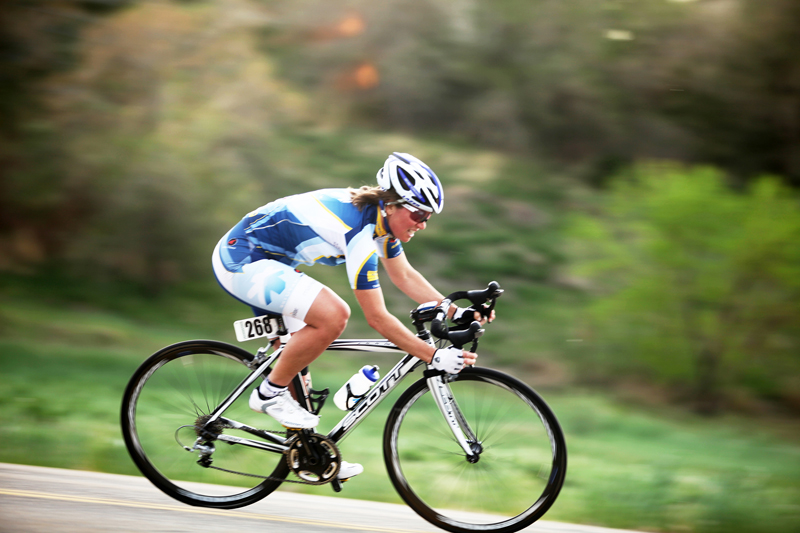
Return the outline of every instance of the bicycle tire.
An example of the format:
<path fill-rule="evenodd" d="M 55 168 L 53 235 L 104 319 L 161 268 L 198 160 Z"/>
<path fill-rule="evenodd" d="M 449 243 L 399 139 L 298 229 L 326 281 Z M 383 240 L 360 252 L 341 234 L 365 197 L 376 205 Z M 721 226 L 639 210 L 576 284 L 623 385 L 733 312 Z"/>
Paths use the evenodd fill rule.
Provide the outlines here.
<path fill-rule="evenodd" d="M 510 533 L 525 528 L 543 516 L 556 500 L 564 481 L 567 463 L 567 452 L 563 433 L 555 416 L 544 400 L 526 384 L 504 373 L 490 369 L 470 367 L 451 377 L 450 387 L 459 409 L 476 435 L 482 449 L 477 462 L 467 461 L 467 454 L 461 449 L 436 405 L 424 377 L 411 385 L 396 402 L 388 417 L 384 433 L 384 458 L 390 479 L 402 499 L 419 515 L 437 527 L 456 533 L 483 531 Z"/>
<path fill-rule="evenodd" d="M 231 509 L 252 504 L 273 492 L 288 474 L 288 467 L 283 455 L 220 442 L 213 443 L 216 449 L 212 456 L 214 466 L 275 478 L 268 480 L 205 468 L 198 463 L 198 454 L 187 451 L 181 444 L 191 447 L 197 437 L 194 428 L 195 421 L 218 406 L 251 371 L 246 365 L 254 356 L 248 352 L 235 346 L 218 341 L 194 340 L 179 343 L 166 347 L 149 357 L 136 371 L 129 382 L 123 396 L 121 415 L 122 434 L 131 457 L 144 476 L 165 493 L 175 499 L 190 505 L 214 508 Z M 273 420 L 249 410 L 247 394 L 243 394 L 225 411 L 225 416 L 246 423 L 250 420 L 263 426 Z M 235 434 L 234 430 L 224 429 L 225 433 Z"/>

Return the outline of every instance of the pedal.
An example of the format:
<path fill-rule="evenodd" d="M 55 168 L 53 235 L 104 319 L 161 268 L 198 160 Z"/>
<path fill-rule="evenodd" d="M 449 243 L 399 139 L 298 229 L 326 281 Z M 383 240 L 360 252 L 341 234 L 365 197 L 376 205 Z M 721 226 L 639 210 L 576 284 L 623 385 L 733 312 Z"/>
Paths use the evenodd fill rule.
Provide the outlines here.
<path fill-rule="evenodd" d="M 343 480 L 335 479 L 331 481 L 331 485 L 335 493 L 336 491 L 337 493 L 342 491 L 342 485 L 341 483 L 347 480 Z"/>

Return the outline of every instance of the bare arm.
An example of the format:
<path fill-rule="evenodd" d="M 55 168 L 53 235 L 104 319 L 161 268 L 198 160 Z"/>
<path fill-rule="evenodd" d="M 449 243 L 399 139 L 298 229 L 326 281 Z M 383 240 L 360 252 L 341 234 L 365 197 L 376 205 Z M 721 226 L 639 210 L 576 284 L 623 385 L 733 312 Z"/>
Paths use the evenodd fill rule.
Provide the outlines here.
<path fill-rule="evenodd" d="M 395 285 L 405 294 L 410 298 L 419 304 L 432 301 L 441 302 L 445 297 L 431 285 L 424 276 L 411 266 L 404 252 L 395 258 L 389 259 L 382 259 L 382 263 L 390 278 Z M 457 308 L 453 303 L 447 311 L 448 317 L 452 317 Z M 486 318 L 481 317 L 479 313 L 475 313 L 475 320 L 479 320 L 481 324 L 488 322 Z M 489 323 L 494 320 L 494 310 L 488 320 Z"/>
<path fill-rule="evenodd" d="M 355 295 L 365 315 L 370 326 L 401 349 L 427 363 L 432 362 L 436 348 L 417 337 L 409 330 L 395 317 L 387 311 L 381 289 L 354 290 Z M 463 363 L 467 365 L 474 365 L 478 356 L 474 353 L 462 350 Z"/>
<path fill-rule="evenodd" d="M 380 334 L 404 351 L 411 354 L 427 363 L 431 362 L 435 348 L 417 337 L 386 309 L 381 288 L 375 289 L 355 290 L 355 295 L 366 317 L 368 324 Z"/>
<path fill-rule="evenodd" d="M 382 259 L 382 263 L 392 282 L 405 294 L 410 298 L 419 304 L 434 301 L 440 302 L 445 297 L 438 291 L 415 269 L 409 263 L 404 252 L 397 257 L 390 259 Z"/>

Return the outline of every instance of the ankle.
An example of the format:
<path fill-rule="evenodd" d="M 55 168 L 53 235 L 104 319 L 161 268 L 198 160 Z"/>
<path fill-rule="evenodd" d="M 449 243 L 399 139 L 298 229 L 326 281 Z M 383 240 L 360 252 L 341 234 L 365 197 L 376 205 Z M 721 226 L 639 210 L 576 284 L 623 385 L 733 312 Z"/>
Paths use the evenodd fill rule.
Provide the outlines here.
<path fill-rule="evenodd" d="M 262 400 L 265 400 L 276 396 L 288 388 L 285 386 L 280 386 L 273 383 L 268 379 L 264 379 L 264 380 L 257 389 L 259 396 Z"/>

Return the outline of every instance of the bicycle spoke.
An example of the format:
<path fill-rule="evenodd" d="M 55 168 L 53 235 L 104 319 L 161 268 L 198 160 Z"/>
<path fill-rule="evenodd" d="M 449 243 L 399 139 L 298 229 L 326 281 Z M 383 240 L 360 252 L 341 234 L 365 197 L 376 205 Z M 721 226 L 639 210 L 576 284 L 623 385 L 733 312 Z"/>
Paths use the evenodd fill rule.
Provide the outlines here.
<path fill-rule="evenodd" d="M 197 440 L 195 425 L 198 419 L 211 413 L 251 372 L 245 364 L 246 353 L 236 349 L 222 350 L 213 342 L 213 348 L 200 343 L 186 348 L 165 349 L 143 365 L 131 381 L 123 403 L 123 431 L 131 455 L 148 478 L 170 495 L 188 503 L 220 507 L 234 507 L 246 504 L 272 491 L 281 482 L 240 475 L 268 476 L 283 465 L 283 456 L 245 446 L 214 441 L 200 444 L 215 447 L 204 467 L 199 464 L 202 450 L 188 451 L 184 447 L 193 448 Z M 226 410 L 225 416 L 250 425 L 269 423 L 269 418 L 250 411 L 244 394 Z M 225 428 L 230 435 L 253 438 L 244 432 Z"/>
<path fill-rule="evenodd" d="M 449 384 L 458 408 L 478 440 L 473 445 L 478 451 L 469 458 L 461 449 L 423 380 L 413 385 L 398 401 L 387 424 L 384 444 L 387 464 L 393 482 L 405 501 L 425 518 L 438 526 L 451 531 L 515 531 L 536 520 L 552 502 L 564 477 L 557 476 L 554 482 L 549 474 L 565 466 L 565 454 L 560 430 L 549 432 L 547 426 L 557 424 L 553 421 L 544 422 L 537 403 L 547 406 L 526 386 L 501 373 L 481 369 L 464 372 Z M 544 495 L 545 507 L 536 502 Z M 551 432 L 559 441 L 555 444 L 551 439 Z"/>

